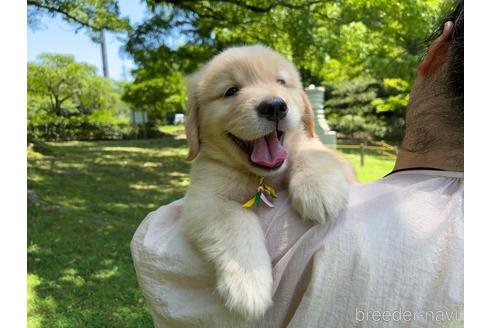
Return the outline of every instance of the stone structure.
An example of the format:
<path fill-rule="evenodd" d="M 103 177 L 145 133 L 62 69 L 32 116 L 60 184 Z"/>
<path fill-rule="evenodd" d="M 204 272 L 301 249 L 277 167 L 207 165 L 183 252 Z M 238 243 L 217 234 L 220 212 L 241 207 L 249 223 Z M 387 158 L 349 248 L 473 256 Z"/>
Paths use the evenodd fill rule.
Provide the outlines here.
<path fill-rule="evenodd" d="M 305 89 L 306 94 L 312 106 L 314 113 L 315 129 L 320 139 L 324 144 L 336 146 L 337 141 L 336 138 L 336 131 L 331 131 L 325 119 L 324 110 L 323 111 L 325 89 L 322 87 L 315 87 L 314 85 L 310 85 L 309 87 Z"/>

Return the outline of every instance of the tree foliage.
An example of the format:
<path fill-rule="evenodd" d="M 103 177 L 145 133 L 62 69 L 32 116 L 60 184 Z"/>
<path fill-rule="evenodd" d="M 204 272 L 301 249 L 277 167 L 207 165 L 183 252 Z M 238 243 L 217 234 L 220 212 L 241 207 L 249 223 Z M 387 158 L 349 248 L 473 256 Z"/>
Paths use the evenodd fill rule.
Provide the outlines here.
<path fill-rule="evenodd" d="M 360 140 L 375 139 L 385 139 L 394 141 L 401 140 L 404 130 L 404 112 L 408 99 L 408 85 L 403 80 L 397 79 L 386 79 L 382 82 L 375 79 L 369 79 L 361 77 L 344 82 L 338 83 L 329 90 L 329 100 L 326 100 L 327 116 L 331 126 L 337 131 L 341 132 L 342 136 Z"/>
<path fill-rule="evenodd" d="M 218 52 L 231 45 L 260 42 L 268 45 L 292 59 L 296 65 L 306 71 L 305 79 L 310 74 L 317 76 L 322 68 L 338 65 L 343 66 L 338 77 L 352 78 L 362 73 L 369 73 L 386 76 L 388 73 L 408 79 L 413 76 L 413 68 L 410 64 L 415 64 L 422 49 L 422 41 L 432 28 L 432 23 L 437 12 L 439 0 L 401 0 L 397 2 L 388 0 L 357 0 L 335 1 L 297 0 L 289 1 L 237 0 L 195 1 L 181 0 L 167 1 L 146 1 L 154 12 L 154 16 L 139 26 L 130 37 L 128 49 L 133 55 L 141 55 L 142 51 L 154 50 L 163 47 L 178 51 L 181 46 L 188 46 L 200 47 L 202 51 L 208 50 L 208 55 Z M 181 42 L 175 43 L 176 36 L 181 37 Z"/>
<path fill-rule="evenodd" d="M 383 128 L 386 123 L 385 119 L 393 114 L 401 118 L 415 70 L 425 46 L 423 41 L 431 31 L 441 0 L 346 0 L 342 1 L 300 0 L 283 1 L 253 0 L 216 0 L 202 1 L 180 0 L 159 1 L 147 0 L 148 7 L 152 14 L 132 31 L 129 36 L 126 48 L 137 64 L 134 83 L 126 89 L 126 99 L 140 108 L 161 107 L 161 112 L 169 110 L 162 104 L 170 97 L 169 90 L 174 89 L 179 100 L 183 98 L 184 88 L 169 85 L 183 80 L 183 76 L 189 73 L 215 54 L 232 45 L 262 43 L 268 45 L 291 59 L 300 70 L 305 84 L 323 84 L 330 90 L 352 85 L 356 89 L 359 80 L 376 81 L 379 91 L 369 94 L 364 109 L 353 105 L 344 112 L 348 115 L 348 109 L 366 120 L 378 121 Z M 392 89 L 386 83 L 394 83 L 406 86 Z"/>
<path fill-rule="evenodd" d="M 27 109 L 29 134 L 33 137 L 50 140 L 91 139 L 120 138 L 133 133 L 129 124 L 128 106 L 121 100 L 121 95 L 124 85 L 96 75 L 96 68 L 92 65 L 76 62 L 73 56 L 56 54 L 41 54 L 36 61 L 28 63 L 28 83 L 27 87 L 28 103 Z"/>
<path fill-rule="evenodd" d="M 120 15 L 119 5 L 117 0 L 27 0 L 27 4 L 28 8 L 27 17 L 28 26 L 34 30 L 42 27 L 42 20 L 44 16 L 54 17 L 59 16 L 65 21 L 75 27 L 75 31 L 84 30 L 93 42 L 101 43 L 101 32 L 105 30 L 118 33 L 124 32 L 129 33 L 131 28 L 128 18 Z"/>
<path fill-rule="evenodd" d="M 149 120 L 153 122 L 158 121 L 163 119 L 165 113 L 175 111 L 182 111 L 185 105 L 184 76 L 180 68 L 176 65 L 174 55 L 161 53 L 153 55 L 152 59 L 133 71 L 134 81 L 126 86 L 124 91 L 123 100 L 130 104 L 134 110 L 149 112 Z"/>
<path fill-rule="evenodd" d="M 69 116 L 90 114 L 99 109 L 104 109 L 113 108 L 119 100 L 117 92 L 114 89 L 109 80 L 96 76 L 96 67 L 83 63 L 77 63 L 73 56 L 54 54 L 40 54 L 36 62 L 28 63 L 28 98 L 34 98 L 28 103 L 33 105 L 28 108 L 28 113 L 40 112 L 41 111 L 59 116 Z M 33 102 L 37 102 L 37 107 Z"/>
<path fill-rule="evenodd" d="M 90 31 L 95 39 L 99 36 L 96 32 L 105 29 L 118 32 L 128 31 L 125 49 L 132 57 L 136 66 L 132 73 L 135 80 L 123 87 L 123 98 L 133 109 L 147 111 L 152 122 L 163 119 L 166 113 L 184 110 L 185 96 L 184 78 L 214 55 L 228 47 L 236 45 L 262 43 L 278 51 L 294 62 L 300 71 L 305 85 L 313 84 L 324 85 L 327 90 L 326 112 L 331 124 L 347 135 L 354 136 L 369 131 L 368 138 L 400 138 L 394 132 L 403 131 L 402 120 L 415 70 L 425 47 L 424 41 L 433 29 L 433 24 L 443 0 L 277 0 L 213 0 L 203 1 L 181 0 L 146 0 L 149 13 L 139 25 L 130 28 L 127 18 L 121 18 L 117 0 L 28 0 L 28 21 L 33 27 L 43 15 L 59 15 L 77 27 Z M 64 99 L 63 88 L 58 91 L 62 94 L 39 97 L 39 92 L 28 99 L 33 108 L 51 108 L 52 113 L 72 113 L 92 110 L 97 102 L 97 92 L 87 86 L 83 88 L 87 93 L 79 96 L 72 95 L 57 106 L 57 101 Z M 33 69 L 33 76 L 47 74 Z M 77 80 L 69 83 L 90 83 Z"/>
<path fill-rule="evenodd" d="M 121 18 L 117 0 L 27 0 L 28 10 L 28 25 L 32 28 L 38 27 L 41 22 L 43 15 L 48 15 L 52 17 L 57 15 L 61 16 L 63 20 L 74 25 L 79 29 L 86 28 L 94 32 L 105 30 L 116 32 L 126 32 L 130 30 L 128 18 Z"/>

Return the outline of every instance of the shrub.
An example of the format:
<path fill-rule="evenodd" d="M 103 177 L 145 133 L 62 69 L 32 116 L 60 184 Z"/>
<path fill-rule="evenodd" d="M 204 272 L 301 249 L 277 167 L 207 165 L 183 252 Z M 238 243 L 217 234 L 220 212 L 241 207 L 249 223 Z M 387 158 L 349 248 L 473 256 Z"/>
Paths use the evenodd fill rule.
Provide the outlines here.
<path fill-rule="evenodd" d="M 66 117 L 45 114 L 28 118 L 28 141 L 38 140 L 53 141 L 86 140 L 102 140 L 119 139 L 142 138 L 155 138 L 165 136 L 158 128 L 157 124 L 149 122 L 145 125 L 132 126 L 127 120 L 120 119 L 108 112 L 101 112 L 91 115 L 85 115 Z"/>
<path fill-rule="evenodd" d="M 92 121 L 86 116 L 79 117 L 68 117 L 70 118 L 60 117 L 48 121 L 40 122 L 28 122 L 28 134 L 30 138 L 43 140 L 54 141 L 79 140 L 122 139 L 132 134 L 132 127 L 125 123 L 121 123 L 115 124 Z"/>

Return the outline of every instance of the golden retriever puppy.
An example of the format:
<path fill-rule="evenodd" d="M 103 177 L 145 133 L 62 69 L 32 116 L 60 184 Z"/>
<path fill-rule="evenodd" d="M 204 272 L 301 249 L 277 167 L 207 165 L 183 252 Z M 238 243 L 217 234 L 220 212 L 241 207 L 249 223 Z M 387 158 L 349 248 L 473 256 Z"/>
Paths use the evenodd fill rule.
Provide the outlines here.
<path fill-rule="evenodd" d="M 258 191 L 258 179 L 262 177 L 270 184 L 278 188 L 284 185 L 288 188 L 292 204 L 302 218 L 319 223 L 324 223 L 336 217 L 344 205 L 348 194 L 348 182 L 342 162 L 335 154 L 322 145 L 315 135 L 312 109 L 302 87 L 299 74 L 292 63 L 271 49 L 260 45 L 231 48 L 219 54 L 188 79 L 188 91 L 189 111 L 186 126 L 187 140 L 190 148 L 188 160 L 194 160 L 190 175 L 191 182 L 186 194 L 182 217 L 183 226 L 188 239 L 196 245 L 206 259 L 213 263 L 216 272 L 218 293 L 227 307 L 249 318 L 261 317 L 272 303 L 272 280 L 271 261 L 265 245 L 264 234 L 253 208 L 247 208 L 242 205 Z"/>

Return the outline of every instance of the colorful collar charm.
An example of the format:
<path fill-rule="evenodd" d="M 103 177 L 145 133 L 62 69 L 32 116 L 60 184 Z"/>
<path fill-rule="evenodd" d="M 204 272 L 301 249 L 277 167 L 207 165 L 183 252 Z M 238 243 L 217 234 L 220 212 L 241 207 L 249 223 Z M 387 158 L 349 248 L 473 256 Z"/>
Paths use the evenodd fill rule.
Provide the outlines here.
<path fill-rule="evenodd" d="M 275 190 L 272 186 L 265 183 L 264 181 L 264 177 L 260 177 L 258 182 L 258 186 L 256 194 L 249 200 L 242 205 L 242 207 L 247 208 L 248 208 L 254 205 L 259 206 L 262 200 L 267 206 L 271 207 L 275 207 L 274 206 L 270 201 L 266 195 L 267 194 L 272 198 L 277 198 L 277 195 Z"/>

